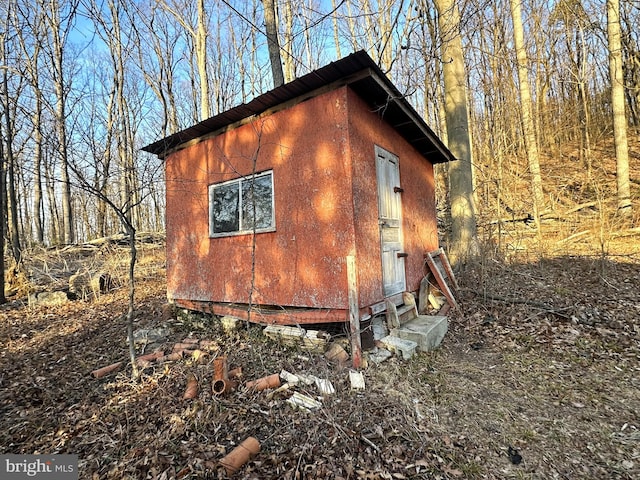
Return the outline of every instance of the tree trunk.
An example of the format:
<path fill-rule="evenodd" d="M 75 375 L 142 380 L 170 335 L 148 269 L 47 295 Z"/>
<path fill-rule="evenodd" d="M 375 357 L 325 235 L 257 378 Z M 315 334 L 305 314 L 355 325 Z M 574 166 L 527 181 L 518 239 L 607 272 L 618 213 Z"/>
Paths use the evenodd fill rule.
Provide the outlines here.
<path fill-rule="evenodd" d="M 5 246 L 4 225 L 4 221 L 6 209 L 4 199 L 5 181 L 4 158 L 3 143 L 0 139 L 0 304 L 6 303 L 5 290 L 5 265 L 4 254 Z M 0 123 L 0 138 L 2 135 L 2 127 Z"/>
<path fill-rule="evenodd" d="M 274 0 L 263 0 L 265 23 L 269 55 L 273 78 L 274 88 L 284 84 L 284 77 L 279 43 L 275 7 Z"/>
<path fill-rule="evenodd" d="M 285 24 L 283 44 L 284 44 L 284 78 L 286 82 L 291 82 L 296 76 L 295 71 L 294 58 L 292 53 L 293 49 L 294 34 L 293 33 L 293 11 L 292 0 L 285 0 Z"/>
<path fill-rule="evenodd" d="M 13 152 L 14 130 L 10 101 L 8 90 L 8 78 L 7 69 L 3 69 L 3 114 L 5 122 L 5 135 L 3 135 L 6 144 L 5 148 L 6 162 L 6 176 L 7 182 L 5 186 L 6 190 L 8 225 L 8 229 L 10 244 L 12 255 L 16 263 L 19 263 L 21 258 L 21 249 L 18 223 L 18 209 L 15 182 L 15 160 Z"/>
<path fill-rule="evenodd" d="M 200 90 L 201 96 L 200 100 L 201 120 L 209 118 L 211 114 L 209 98 L 209 84 L 207 62 L 207 21 L 204 0 L 198 0 L 198 19 L 196 37 L 196 58 L 200 82 Z"/>
<path fill-rule="evenodd" d="M 130 255 L 129 270 L 129 290 L 127 316 L 127 338 L 130 360 L 134 379 L 138 378 L 140 374 L 136 360 L 136 356 L 134 334 L 134 328 L 135 290 L 135 266 L 137 257 L 136 240 L 136 229 L 127 221 L 123 219 L 122 220 L 129 238 Z"/>
<path fill-rule="evenodd" d="M 49 209 L 49 233 L 50 243 L 55 245 L 61 242 L 60 224 L 59 211 L 56 196 L 54 173 L 55 169 L 55 163 L 48 157 L 43 157 L 45 172 L 45 182 L 47 197 L 47 202 Z"/>
<path fill-rule="evenodd" d="M 611 96 L 616 157 L 617 191 L 617 199 L 618 211 L 624 215 L 630 215 L 632 209 L 630 193 L 629 172 L 629 158 L 627 134 L 627 124 L 625 112 L 625 108 L 620 29 L 620 9 L 619 0 L 607 0 L 607 27 L 609 54 L 609 66 L 611 81 Z"/>
<path fill-rule="evenodd" d="M 466 77 L 460 32 L 460 21 L 459 12 L 454 0 L 435 0 L 435 5 L 438 12 L 438 20 L 442 42 L 442 50 L 445 102 L 445 112 L 447 128 L 448 146 L 458 160 L 449 164 L 449 198 L 451 213 L 451 240 L 449 256 L 454 264 L 463 264 L 471 257 L 477 255 L 477 231 L 473 193 L 473 186 L 466 91 Z"/>
<path fill-rule="evenodd" d="M 342 58 L 341 50 L 340 45 L 340 40 L 338 24 L 338 16 L 336 6 L 336 0 L 331 0 L 332 10 L 333 14 L 332 15 L 333 33 L 334 39 L 334 45 L 336 52 L 336 56 L 338 59 Z"/>
<path fill-rule="evenodd" d="M 75 242 L 74 233 L 73 214 L 71 200 L 71 189 L 69 173 L 66 119 L 66 102 L 64 60 L 63 44 L 64 42 L 60 14 L 60 6 L 57 0 L 52 0 L 47 16 L 47 20 L 50 33 L 50 53 L 53 70 L 53 79 L 56 104 L 55 109 L 55 119 L 58 147 L 58 154 L 60 161 L 60 177 L 62 189 L 62 214 L 63 240 L 65 244 L 71 244 Z M 67 22 L 71 22 L 71 18 L 67 18 Z"/>
<path fill-rule="evenodd" d="M 529 71 L 527 54 L 525 50 L 521 6 L 521 0 L 510 0 L 511 14 L 513 22 L 514 42 L 517 57 L 522 126 L 530 174 L 533 197 L 533 216 L 538 232 L 540 231 L 540 210 L 544 204 L 544 200 L 539 161 L 539 157 L 532 110 L 532 104 L 529 81 Z"/>
<path fill-rule="evenodd" d="M 36 102 L 34 115 L 33 116 L 35 128 L 34 137 L 34 181 L 33 213 L 35 228 L 36 243 L 40 245 L 44 245 L 44 218 L 42 209 L 43 205 L 42 178 L 42 154 L 43 138 L 41 126 L 42 102 L 42 94 L 36 84 L 34 91 Z"/>

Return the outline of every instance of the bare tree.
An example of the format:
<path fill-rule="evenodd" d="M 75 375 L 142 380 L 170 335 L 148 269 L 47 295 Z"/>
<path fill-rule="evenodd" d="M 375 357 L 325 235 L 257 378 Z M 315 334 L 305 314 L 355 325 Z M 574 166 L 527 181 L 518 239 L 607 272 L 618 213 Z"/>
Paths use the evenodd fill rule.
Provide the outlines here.
<path fill-rule="evenodd" d="M 44 138 L 42 129 L 44 102 L 41 83 L 40 66 L 43 44 L 43 33 L 44 29 L 41 5 L 36 4 L 32 6 L 33 18 L 24 11 L 20 15 L 25 28 L 18 29 L 18 39 L 25 66 L 25 76 L 31 87 L 34 101 L 32 114 L 34 150 L 33 155 L 33 218 L 35 230 L 35 243 L 44 244 L 44 219 L 42 181 L 42 167 L 44 144 Z M 20 9 L 20 4 L 15 6 Z"/>
<path fill-rule="evenodd" d="M 180 33 L 164 10 L 155 4 L 149 4 L 145 10 L 141 4 L 126 11 L 135 17 L 135 22 L 129 17 L 129 23 L 132 29 L 131 33 L 136 46 L 139 67 L 146 83 L 155 95 L 161 106 L 162 116 L 161 134 L 165 136 L 175 133 L 179 130 L 178 111 L 175 89 L 176 69 L 177 60 L 175 54 L 176 46 L 180 40 Z M 154 55 L 149 55 L 151 50 Z"/>
<path fill-rule="evenodd" d="M 43 6 L 44 16 L 48 31 L 47 48 L 47 54 L 49 58 L 55 96 L 55 107 L 54 111 L 57 137 L 57 151 L 60 161 L 60 180 L 62 188 L 62 206 L 63 240 L 68 245 L 75 241 L 74 223 L 71 193 L 71 186 L 69 176 L 69 163 L 67 129 L 67 98 L 70 87 L 70 79 L 67 78 L 68 70 L 66 63 L 65 50 L 68 38 L 72 28 L 78 5 L 78 0 L 73 0 L 61 5 L 59 0 L 51 0 Z"/>
<path fill-rule="evenodd" d="M 20 239 L 20 234 L 18 218 L 18 205 L 16 189 L 16 159 L 14 153 L 13 146 L 15 138 L 15 128 L 14 121 L 16 114 L 16 103 L 10 101 L 9 90 L 8 69 L 4 68 L 2 72 L 3 113 L 5 134 L 3 135 L 5 142 L 6 172 L 6 182 L 5 186 L 7 203 L 8 229 L 11 251 L 14 259 L 17 264 L 21 261 L 21 253 L 22 249 Z"/>
<path fill-rule="evenodd" d="M 175 3 L 169 4 L 168 0 L 163 0 L 163 5 L 166 10 L 171 13 L 189 35 L 193 45 L 196 65 L 195 69 L 198 73 L 199 97 L 200 113 L 199 120 L 203 120 L 211 116 L 209 85 L 209 80 L 207 56 L 208 20 L 205 8 L 204 0 L 197 0 L 195 26 L 193 20 L 190 20 L 184 13 L 184 7 L 181 12 L 181 6 Z M 195 83 L 193 76 L 191 81 Z M 194 65 L 189 65 L 192 69 Z"/>
<path fill-rule="evenodd" d="M 16 48 L 16 33 L 21 27 L 17 25 L 10 26 L 13 5 L 9 4 L 6 9 L 6 15 L 3 19 L 5 26 L 0 33 L 0 62 L 7 66 L 1 69 L 0 74 L 2 89 L 1 99 L 2 109 L 1 115 L 5 132 L 1 137 L 4 142 L 4 154 L 2 160 L 5 164 L 5 187 L 3 191 L 6 200 L 7 230 L 12 255 L 16 263 L 20 263 L 22 249 L 20 235 L 18 201 L 16 186 L 17 170 L 17 161 L 15 151 L 17 139 L 18 99 L 24 90 L 24 72 L 22 68 L 8 67 L 13 64 L 17 66 L 17 58 L 10 53 Z M 4 212 L 2 219 L 4 222 Z"/>
<path fill-rule="evenodd" d="M 269 55 L 273 78 L 274 88 L 284 84 L 284 77 L 278 35 L 277 20 L 274 0 L 263 0 L 265 25 Z"/>
<path fill-rule="evenodd" d="M 0 304 L 6 303 L 5 290 L 5 263 L 4 252 L 5 248 L 4 227 L 4 212 L 6 211 L 4 197 L 5 184 L 4 177 L 5 179 L 4 162 L 4 155 L 3 142 L 0 142 L 0 252 L 3 252 L 0 255 Z M 0 124 L 0 135 L 2 132 L 2 128 Z"/>
<path fill-rule="evenodd" d="M 540 230 L 540 210 L 544 204 L 544 199 L 540 169 L 538 148 L 535 130 L 529 80 L 529 71 L 528 60 L 524 40 L 521 6 L 521 0 L 510 0 L 511 14 L 513 22 L 514 42 L 517 60 L 520 98 L 520 108 L 525 145 L 531 179 L 531 184 L 533 195 L 533 215 L 538 231 Z"/>
<path fill-rule="evenodd" d="M 449 200 L 451 212 L 451 236 L 450 255 L 453 263 L 465 263 L 467 259 L 477 253 L 477 230 L 473 194 L 472 163 L 466 92 L 466 77 L 460 30 L 460 16 L 455 0 L 435 0 L 442 43 L 443 72 L 448 146 L 458 160 L 450 164 L 449 171 Z"/>
<path fill-rule="evenodd" d="M 607 0 L 607 32 L 609 52 L 609 65 L 611 85 L 611 97 L 616 158 L 617 190 L 617 198 L 618 210 L 621 214 L 630 215 L 632 207 L 631 203 L 629 177 L 629 158 L 627 134 L 627 123 L 625 111 L 625 101 L 620 31 L 620 7 L 619 0 Z"/>

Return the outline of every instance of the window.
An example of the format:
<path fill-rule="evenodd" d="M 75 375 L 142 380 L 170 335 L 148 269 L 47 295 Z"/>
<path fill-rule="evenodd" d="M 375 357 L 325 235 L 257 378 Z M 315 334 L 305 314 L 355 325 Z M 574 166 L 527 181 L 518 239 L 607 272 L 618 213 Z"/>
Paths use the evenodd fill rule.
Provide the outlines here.
<path fill-rule="evenodd" d="M 275 230 L 275 224 L 273 190 L 273 175 L 271 171 L 209 186 L 210 233 L 211 237 L 225 236 L 250 233 L 254 231 L 258 232 L 271 231 Z"/>

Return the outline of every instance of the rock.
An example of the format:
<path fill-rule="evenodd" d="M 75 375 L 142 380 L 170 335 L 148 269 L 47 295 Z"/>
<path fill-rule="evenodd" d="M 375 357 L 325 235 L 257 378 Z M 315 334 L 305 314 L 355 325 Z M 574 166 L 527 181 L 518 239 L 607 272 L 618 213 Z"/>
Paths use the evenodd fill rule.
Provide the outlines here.
<path fill-rule="evenodd" d="M 29 294 L 29 304 L 34 305 L 60 305 L 68 302 L 69 300 L 67 293 L 63 291 L 56 291 L 52 292 L 42 292 L 35 294 Z"/>
<path fill-rule="evenodd" d="M 378 348 L 377 350 L 369 354 L 368 360 L 377 365 L 391 358 L 393 354 L 388 350 L 382 348 Z"/>
<path fill-rule="evenodd" d="M 327 350 L 324 355 L 327 360 L 335 363 L 342 364 L 348 361 L 349 357 L 348 353 L 344 349 L 341 345 L 335 342 L 332 342 Z"/>
<path fill-rule="evenodd" d="M 242 320 L 235 317 L 229 316 L 223 316 L 220 320 L 223 330 L 227 335 L 239 329 Z"/>
<path fill-rule="evenodd" d="M 170 333 L 169 328 L 159 327 L 161 328 L 145 329 L 139 329 L 134 332 L 134 341 L 136 344 L 141 343 L 145 344 L 150 343 L 155 343 L 164 341 L 168 337 Z"/>
<path fill-rule="evenodd" d="M 101 293 L 105 293 L 113 288 L 113 281 L 109 274 L 102 272 L 94 274 L 87 271 L 76 273 L 69 278 L 69 292 L 75 295 L 79 298 L 86 298 L 90 295 L 96 298 Z"/>

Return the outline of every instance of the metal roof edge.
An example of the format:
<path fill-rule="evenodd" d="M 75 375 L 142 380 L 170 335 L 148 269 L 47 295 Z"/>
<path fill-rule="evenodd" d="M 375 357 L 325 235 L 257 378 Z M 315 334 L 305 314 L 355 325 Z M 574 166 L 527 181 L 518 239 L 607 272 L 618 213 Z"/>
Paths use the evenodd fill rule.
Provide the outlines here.
<path fill-rule="evenodd" d="M 344 85 L 352 86 L 358 95 L 369 101 L 375 100 L 375 92 L 358 90 L 357 82 L 371 77 L 375 82 L 388 96 L 387 101 L 395 104 L 413 125 L 419 129 L 438 154 L 430 160 L 434 163 L 456 160 L 454 156 L 397 88 L 365 51 L 360 50 L 260 95 L 248 102 L 237 106 L 143 147 L 141 150 L 151 153 L 163 158 L 172 152 L 212 136 L 214 132 L 218 134 L 243 123 L 283 104 L 287 104 L 296 99 L 304 100 L 319 94 L 318 92 L 330 86 L 334 89 Z M 401 134 L 401 129 L 394 126 Z"/>

